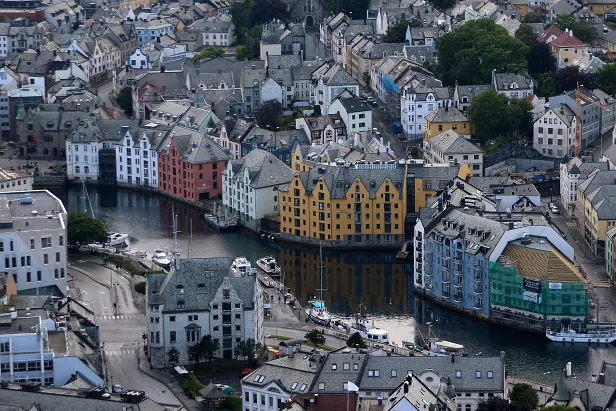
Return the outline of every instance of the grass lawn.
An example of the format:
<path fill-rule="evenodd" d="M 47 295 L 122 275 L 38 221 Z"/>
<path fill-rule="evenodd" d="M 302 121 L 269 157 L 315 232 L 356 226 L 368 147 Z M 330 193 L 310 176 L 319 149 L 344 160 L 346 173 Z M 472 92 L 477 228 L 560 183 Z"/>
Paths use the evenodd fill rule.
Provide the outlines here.
<path fill-rule="evenodd" d="M 332 351 L 336 349 L 335 348 L 325 344 L 317 344 L 316 347 L 320 349 L 328 351 Z M 307 340 L 306 341 L 305 339 L 304 344 L 311 346 L 315 346 L 314 344 Z"/>
<path fill-rule="evenodd" d="M 277 339 L 283 341 L 287 341 L 293 339 L 290 337 L 279 335 L 272 335 L 267 338 Z"/>
<path fill-rule="evenodd" d="M 201 390 L 204 386 L 199 380 L 194 373 L 191 373 L 186 376 L 180 380 L 180 386 L 185 390 L 189 391 L 194 399 L 196 397 L 199 395 L 199 390 Z"/>

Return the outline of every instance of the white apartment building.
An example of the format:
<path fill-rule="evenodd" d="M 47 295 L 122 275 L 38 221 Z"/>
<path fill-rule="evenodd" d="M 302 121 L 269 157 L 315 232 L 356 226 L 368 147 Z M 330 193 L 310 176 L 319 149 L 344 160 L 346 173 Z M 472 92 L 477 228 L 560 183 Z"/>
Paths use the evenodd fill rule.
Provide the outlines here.
<path fill-rule="evenodd" d="M 460 164 L 464 163 L 468 165 L 471 170 L 474 177 L 483 177 L 483 151 L 453 130 L 448 130 L 433 137 L 427 142 L 424 143 L 424 160 L 426 163 L 439 164 L 451 164 L 451 162 Z"/>
<path fill-rule="evenodd" d="M 0 168 L 0 193 L 6 192 L 21 191 L 31 191 L 32 187 L 33 177 L 22 172 L 8 169 L 4 168 Z"/>
<path fill-rule="evenodd" d="M 9 21 L 4 23 L 0 23 L 0 58 L 4 58 L 8 56 L 9 48 L 9 33 L 11 24 Z"/>
<path fill-rule="evenodd" d="M 122 132 L 123 138 L 116 143 L 116 168 L 117 182 L 122 183 L 147 186 L 154 188 L 158 188 L 158 178 L 157 174 L 158 166 L 158 154 L 145 132 L 135 133 L 135 138 L 131 135 L 129 126 L 122 126 Z"/>
<path fill-rule="evenodd" d="M 434 88 L 412 82 L 403 88 L 400 99 L 401 99 L 401 124 L 403 129 L 403 133 L 409 138 L 414 137 L 418 138 L 423 136 L 426 125 L 425 115 L 426 116 L 440 107 L 448 107 L 453 106 L 453 100 L 447 87 Z"/>
<path fill-rule="evenodd" d="M 368 131 L 372 130 L 372 112 L 371 108 L 368 104 L 364 103 L 356 97 L 354 98 L 337 98 L 331 102 L 329 109 L 329 114 L 339 114 L 346 127 L 347 133 Z"/>
<path fill-rule="evenodd" d="M 25 192 L 7 192 L 2 194 L 0 198 L 0 253 L 0 271 L 12 274 L 16 281 L 18 294 L 36 295 L 47 294 L 62 296 L 67 294 L 66 268 L 67 264 L 66 241 L 66 231 L 67 213 L 61 201 L 47 190 L 36 190 Z"/>
<path fill-rule="evenodd" d="M 562 207 L 569 216 L 575 216 L 575 209 L 577 201 L 577 187 L 586 180 L 590 174 L 596 170 L 603 171 L 610 170 L 608 161 L 583 163 L 581 159 L 574 157 L 568 163 L 560 164 L 560 194 Z"/>
<path fill-rule="evenodd" d="M 2 326 L 0 326 L 0 381 L 4 381 L 20 383 L 28 381 L 39 382 L 44 385 L 55 385 L 60 387 L 66 385 L 74 373 L 94 386 L 103 387 L 105 382 L 91 369 L 71 352 L 67 340 L 66 323 L 57 323 L 48 317 L 47 311 L 42 309 L 26 310 L 20 314 L 14 307 L 10 307 L 9 312 L 0 315 Z"/>
<path fill-rule="evenodd" d="M 223 204 L 233 215 L 239 215 L 242 223 L 256 226 L 265 215 L 279 213 L 279 189 L 281 185 L 289 184 L 294 176 L 293 170 L 272 154 L 260 149 L 255 149 L 240 159 L 232 159 L 227 163 L 227 167 L 222 174 L 222 182 Z"/>
<path fill-rule="evenodd" d="M 150 274 L 146 279 L 146 286 L 148 353 L 153 367 L 157 368 L 195 363 L 189 349 L 206 335 L 219 340 L 221 347 L 215 356 L 219 358 L 234 359 L 234 350 L 237 344 L 251 338 L 260 343 L 263 338 L 263 300 L 262 293 L 254 275 L 236 277 L 229 271 L 233 260 L 226 257 L 198 258 L 176 260 L 175 268 L 168 274 Z"/>
<path fill-rule="evenodd" d="M 560 158 L 566 155 L 572 155 L 575 147 L 576 117 L 569 107 L 565 105 L 557 107 L 551 108 L 542 115 L 533 125 L 533 148 L 542 154 L 549 157 L 556 158 Z"/>
<path fill-rule="evenodd" d="M 308 394 L 319 367 L 313 360 L 302 353 L 292 354 L 267 362 L 254 372 L 242 379 L 242 409 L 248 411 L 277 411 L 284 408 L 287 401 L 297 394 Z M 298 347 L 289 347 L 290 351 Z"/>
<path fill-rule="evenodd" d="M 492 73 L 492 86 L 498 93 L 503 94 L 508 98 L 517 99 L 524 99 L 534 93 L 534 83 L 532 79 L 528 74 L 519 72 L 505 73 L 498 73 L 495 68 Z"/>
<path fill-rule="evenodd" d="M 329 107 L 331 102 L 342 93 L 346 91 L 356 96 L 359 95 L 359 83 L 337 63 L 327 62 L 320 66 L 312 73 L 311 92 L 311 102 L 315 105 L 319 105 L 323 114 L 329 113 Z"/>

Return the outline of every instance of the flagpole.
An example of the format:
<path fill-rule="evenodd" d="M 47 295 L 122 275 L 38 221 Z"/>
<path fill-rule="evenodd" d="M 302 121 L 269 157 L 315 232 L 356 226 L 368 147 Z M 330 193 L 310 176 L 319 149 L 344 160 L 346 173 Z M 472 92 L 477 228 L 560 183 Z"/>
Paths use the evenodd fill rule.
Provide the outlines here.
<path fill-rule="evenodd" d="M 346 410 L 349 411 L 349 392 L 350 392 L 348 384 L 347 385 L 347 399 Z"/>

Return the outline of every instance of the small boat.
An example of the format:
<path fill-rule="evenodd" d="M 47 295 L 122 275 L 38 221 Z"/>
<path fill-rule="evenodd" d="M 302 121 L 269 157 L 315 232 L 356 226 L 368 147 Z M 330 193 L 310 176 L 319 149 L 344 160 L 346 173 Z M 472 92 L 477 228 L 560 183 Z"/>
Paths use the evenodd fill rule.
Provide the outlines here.
<path fill-rule="evenodd" d="M 128 234 L 116 233 L 111 233 L 108 238 L 107 243 L 112 246 L 119 246 L 125 244 L 127 239 L 128 239 Z"/>
<path fill-rule="evenodd" d="M 249 261 L 244 257 L 238 257 L 234 259 L 234 260 L 231 266 L 230 270 L 235 277 L 242 277 L 254 275 L 254 272 Z"/>
<path fill-rule="evenodd" d="M 274 257 L 270 256 L 267 256 L 257 260 L 257 266 L 265 273 L 271 276 L 278 276 L 281 274 L 281 270 Z"/>
<path fill-rule="evenodd" d="M 576 331 L 570 328 L 564 328 L 559 332 L 548 329 L 546 331 L 546 337 L 552 341 L 578 343 L 604 343 L 609 344 L 616 341 L 616 327 L 608 327 L 604 328 L 600 328 L 593 330 Z"/>
<path fill-rule="evenodd" d="M 418 347 L 414 347 L 414 344 L 409 342 L 403 342 L 403 344 L 410 348 L 415 348 L 426 356 L 434 356 L 438 357 L 454 355 L 460 355 L 464 347 L 463 345 L 443 340 L 436 336 L 432 329 L 432 324 L 428 321 L 428 335 L 426 339 L 420 333 Z"/>
<path fill-rule="evenodd" d="M 310 306 L 308 313 L 309 319 L 313 322 L 322 326 L 329 327 L 331 321 L 331 317 L 329 313 L 323 300 L 312 300 L 307 302 Z"/>
<path fill-rule="evenodd" d="M 374 319 L 370 320 L 362 311 L 362 304 L 361 304 L 358 312 L 351 322 L 341 322 L 340 324 L 348 334 L 360 333 L 361 337 L 378 343 L 389 344 L 389 337 L 387 331 L 374 326 Z"/>
<path fill-rule="evenodd" d="M 147 257 L 147 253 L 143 251 L 137 250 L 126 250 L 122 252 L 122 254 L 130 258 L 138 259 L 142 259 Z"/>
<path fill-rule="evenodd" d="M 171 261 L 168 257 L 167 253 L 165 253 L 162 249 L 158 248 L 156 248 L 152 257 L 152 262 L 159 266 L 164 268 L 168 268 L 170 266 L 171 262 Z"/>
<path fill-rule="evenodd" d="M 227 210 L 228 209 L 224 209 L 222 204 L 218 205 L 215 203 L 213 207 L 213 213 L 205 213 L 204 215 L 206 223 L 222 232 L 230 231 L 234 231 L 239 229 L 238 217 L 230 216 Z"/>

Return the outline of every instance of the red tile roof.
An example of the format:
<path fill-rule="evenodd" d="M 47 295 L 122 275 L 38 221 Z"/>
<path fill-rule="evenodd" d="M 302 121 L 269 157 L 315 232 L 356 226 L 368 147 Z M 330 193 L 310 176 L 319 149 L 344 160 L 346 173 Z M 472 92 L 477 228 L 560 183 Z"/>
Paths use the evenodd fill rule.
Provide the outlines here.
<path fill-rule="evenodd" d="M 537 41 L 540 42 L 545 43 L 553 34 L 557 37 L 565 33 L 559 29 L 556 25 L 551 25 L 551 26 L 538 36 Z"/>
<path fill-rule="evenodd" d="M 572 32 L 567 32 L 569 33 L 564 33 L 551 42 L 550 44 L 556 47 L 588 47 L 588 45 L 574 36 Z"/>

